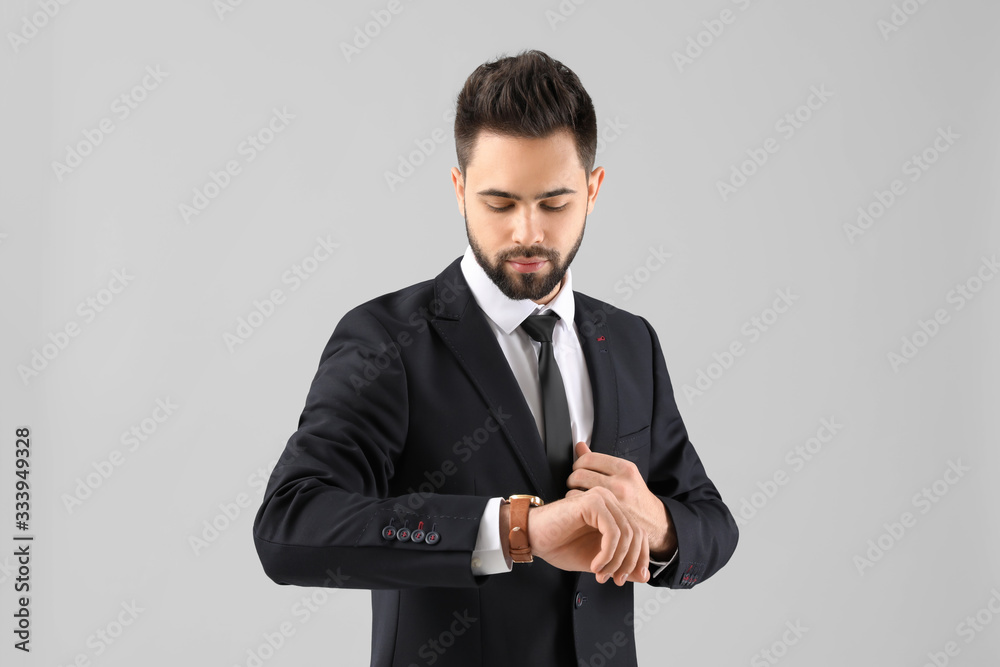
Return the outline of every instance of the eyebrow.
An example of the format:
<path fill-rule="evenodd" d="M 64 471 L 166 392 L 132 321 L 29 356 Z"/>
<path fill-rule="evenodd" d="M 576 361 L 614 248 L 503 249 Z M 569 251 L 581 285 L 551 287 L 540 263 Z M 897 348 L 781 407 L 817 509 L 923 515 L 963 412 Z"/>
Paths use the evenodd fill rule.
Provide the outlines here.
<path fill-rule="evenodd" d="M 494 188 L 490 188 L 477 192 L 478 196 L 489 196 L 498 197 L 520 201 L 522 198 L 518 195 Z M 576 191 L 567 187 L 562 187 L 550 191 L 541 193 L 535 196 L 535 200 L 541 200 L 567 194 L 575 194 Z"/>

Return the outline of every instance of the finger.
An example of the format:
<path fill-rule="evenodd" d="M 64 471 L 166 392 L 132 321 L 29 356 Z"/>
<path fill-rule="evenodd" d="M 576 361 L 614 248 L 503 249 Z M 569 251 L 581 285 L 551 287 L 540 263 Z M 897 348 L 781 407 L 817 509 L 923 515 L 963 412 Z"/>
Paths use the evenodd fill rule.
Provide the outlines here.
<path fill-rule="evenodd" d="M 577 457 L 572 466 L 573 470 L 589 470 L 604 475 L 624 474 L 622 463 L 631 463 L 626 459 L 586 450 L 586 458 Z"/>
<path fill-rule="evenodd" d="M 622 565 L 616 573 L 614 578 L 615 582 L 618 586 L 623 586 L 630 576 L 641 576 L 641 567 L 640 563 L 643 543 L 649 543 L 646 539 L 645 532 L 640 528 L 633 527 L 633 538 L 629 546 L 628 551 Z"/>
<path fill-rule="evenodd" d="M 640 556 L 633 571 L 628 578 L 631 582 L 644 583 L 648 581 L 651 575 L 649 571 L 649 541 L 647 532 L 643 531 L 643 537 L 641 546 Z M 643 574 L 643 568 L 646 568 L 646 575 Z"/>
<path fill-rule="evenodd" d="M 583 491 L 579 489 L 575 488 L 571 488 L 567 493 L 565 497 L 569 498 L 578 495 L 582 495 Z"/>
<path fill-rule="evenodd" d="M 631 521 L 613 497 L 604 500 L 606 505 L 612 514 L 620 532 L 620 537 L 617 542 L 613 557 L 600 571 L 603 576 L 603 583 L 616 574 L 619 570 L 628 553 L 634 534 Z"/>
<path fill-rule="evenodd" d="M 568 487 L 582 490 L 586 490 L 598 486 L 605 486 L 602 483 L 603 476 L 585 468 L 577 468 L 571 472 L 566 481 Z"/>
<path fill-rule="evenodd" d="M 622 527 L 622 536 L 619 540 L 615 553 L 611 561 L 597 575 L 599 583 L 605 583 L 620 576 L 623 571 L 624 563 L 628 555 L 631 546 L 634 541 L 634 534 L 630 526 L 626 525 Z"/>
<path fill-rule="evenodd" d="M 596 574 L 602 572 L 606 565 L 612 560 L 617 549 L 618 543 L 621 537 L 621 531 L 619 527 L 619 522 L 607 504 L 604 497 L 599 494 L 591 494 L 587 499 L 588 523 L 597 528 L 601 535 L 601 549 L 591 562 L 591 571 Z"/>

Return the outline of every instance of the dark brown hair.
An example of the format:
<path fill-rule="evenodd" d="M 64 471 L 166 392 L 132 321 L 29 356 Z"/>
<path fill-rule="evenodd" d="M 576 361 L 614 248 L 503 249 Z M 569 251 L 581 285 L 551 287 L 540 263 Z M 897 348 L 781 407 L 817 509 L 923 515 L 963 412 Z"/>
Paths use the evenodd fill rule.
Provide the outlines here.
<path fill-rule="evenodd" d="M 469 76 L 456 100 L 455 138 L 459 169 L 464 177 L 468 163 L 472 160 L 476 140 L 480 130 L 518 137 L 543 138 L 560 129 L 569 129 L 574 135 L 579 159 L 588 179 L 594 165 L 597 143 L 597 123 L 593 103 L 577 76 L 570 69 L 541 51 L 529 50 L 514 56 L 504 57 L 482 64 Z"/>

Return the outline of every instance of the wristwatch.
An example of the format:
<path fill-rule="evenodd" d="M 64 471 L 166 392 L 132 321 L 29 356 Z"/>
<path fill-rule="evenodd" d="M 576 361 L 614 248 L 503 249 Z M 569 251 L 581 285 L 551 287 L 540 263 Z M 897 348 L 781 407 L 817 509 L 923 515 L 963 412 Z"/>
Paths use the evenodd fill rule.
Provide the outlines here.
<path fill-rule="evenodd" d="M 515 494 L 501 501 L 510 505 L 509 517 L 510 521 L 509 544 L 509 550 L 513 563 L 529 563 L 533 562 L 532 552 L 528 539 L 527 527 L 529 507 L 537 507 L 544 504 L 541 498 L 531 495 Z"/>

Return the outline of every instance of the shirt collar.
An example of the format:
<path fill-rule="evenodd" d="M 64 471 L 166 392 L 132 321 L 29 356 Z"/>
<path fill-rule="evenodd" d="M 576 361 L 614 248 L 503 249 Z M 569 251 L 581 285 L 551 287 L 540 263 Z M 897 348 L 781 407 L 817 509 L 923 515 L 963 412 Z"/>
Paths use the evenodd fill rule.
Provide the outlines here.
<path fill-rule="evenodd" d="M 561 319 L 572 325 L 575 315 L 575 301 L 572 290 L 571 268 L 567 268 L 560 288 L 556 296 L 548 304 L 540 305 L 529 299 L 513 300 L 504 295 L 478 263 L 470 245 L 468 244 L 460 265 L 464 276 L 478 305 L 493 322 L 509 335 L 531 314 L 544 313 L 551 309 L 555 311 Z"/>

